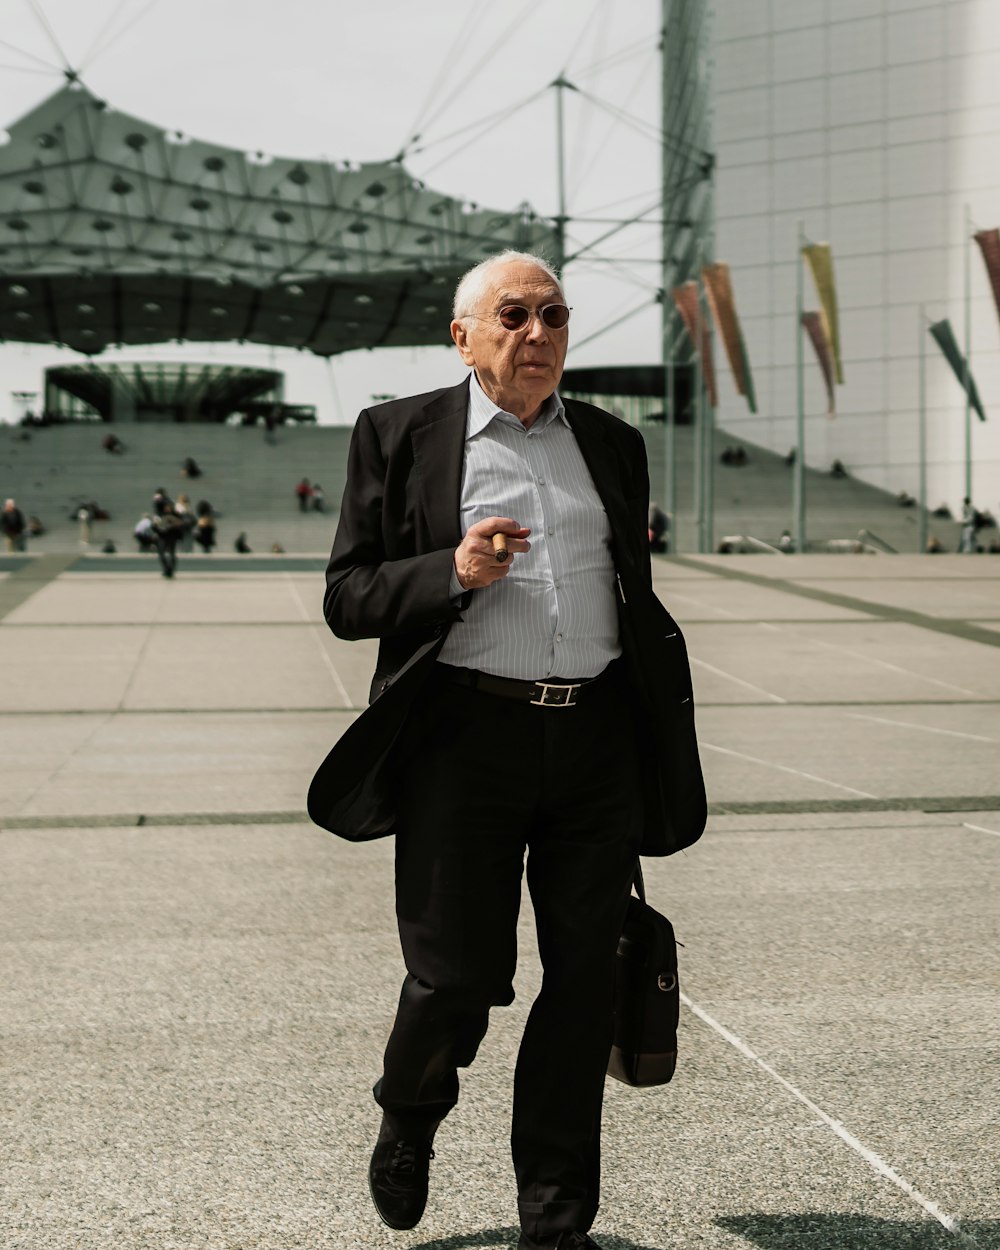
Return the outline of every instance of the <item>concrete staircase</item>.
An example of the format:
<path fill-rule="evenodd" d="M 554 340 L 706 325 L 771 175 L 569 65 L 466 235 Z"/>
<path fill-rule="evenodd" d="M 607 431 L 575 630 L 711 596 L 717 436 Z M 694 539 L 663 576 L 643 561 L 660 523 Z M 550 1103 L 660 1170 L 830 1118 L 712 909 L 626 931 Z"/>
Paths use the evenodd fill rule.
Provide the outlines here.
<path fill-rule="evenodd" d="M 112 517 L 95 526 L 91 549 L 96 550 L 110 537 L 121 552 L 135 550 L 132 529 L 160 485 L 173 497 L 185 491 L 193 504 L 207 498 L 221 515 L 218 551 L 230 553 L 237 534 L 244 530 L 254 552 L 267 552 L 276 541 L 288 552 L 328 552 L 345 479 L 350 429 L 342 427 L 291 427 L 278 430 L 274 445 L 267 443 L 261 429 L 223 426 L 142 424 L 114 427 L 128 449 L 123 456 L 110 455 L 100 446 L 107 425 L 63 425 L 29 431 L 0 425 L 0 495 L 14 497 L 25 513 L 39 515 L 49 532 L 29 546 L 34 552 L 79 550 L 79 525 L 71 518 L 82 500 L 95 499 Z M 716 443 L 714 548 L 725 535 L 748 535 L 774 545 L 785 528 L 793 529 L 792 471 L 780 457 L 719 430 Z M 917 510 L 900 508 L 891 495 L 850 478 L 840 479 L 812 470 L 807 472 L 807 533 L 812 544 L 856 539 L 861 530 L 869 530 L 897 550 L 911 552 L 917 549 Z M 696 550 L 698 537 L 692 517 L 694 449 L 691 428 L 676 430 L 679 550 Z M 649 454 L 652 497 L 664 502 L 664 428 L 660 424 L 642 427 Z M 323 484 L 328 512 L 300 514 L 293 487 L 303 476 Z M 957 548 L 958 524 L 931 519 L 930 529 L 950 551 Z M 745 446 L 749 463 L 739 468 L 718 463 L 718 454 L 725 445 Z M 181 476 L 181 463 L 189 455 L 199 463 L 204 475 L 193 482 Z"/>

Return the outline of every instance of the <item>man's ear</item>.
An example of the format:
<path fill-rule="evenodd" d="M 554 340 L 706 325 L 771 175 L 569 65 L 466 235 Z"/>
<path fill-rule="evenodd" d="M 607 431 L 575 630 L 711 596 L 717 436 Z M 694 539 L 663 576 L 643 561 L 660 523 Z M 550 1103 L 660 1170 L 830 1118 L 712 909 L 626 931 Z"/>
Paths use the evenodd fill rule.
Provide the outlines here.
<path fill-rule="evenodd" d="M 450 329 L 453 340 L 461 356 L 464 363 L 470 366 L 474 365 L 474 358 L 469 344 L 467 331 L 463 321 L 458 319 L 451 321 Z"/>

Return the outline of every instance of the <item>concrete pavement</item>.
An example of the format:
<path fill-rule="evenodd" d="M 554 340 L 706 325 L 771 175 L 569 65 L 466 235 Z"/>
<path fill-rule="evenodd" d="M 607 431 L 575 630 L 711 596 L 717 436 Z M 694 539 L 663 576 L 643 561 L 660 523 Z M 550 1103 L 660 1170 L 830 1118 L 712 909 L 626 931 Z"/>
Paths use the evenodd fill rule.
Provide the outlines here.
<path fill-rule="evenodd" d="M 391 907 L 392 843 L 348 846 L 307 824 L 303 796 L 314 765 L 365 701 L 375 647 L 335 641 L 320 620 L 321 576 L 280 559 L 266 569 L 196 572 L 192 561 L 174 583 L 142 572 L 0 566 L 0 828 L 5 905 L 0 911 L 4 1150 L 0 1242 L 4 1249 L 465 1250 L 513 1245 L 516 1219 L 507 1140 L 513 1053 L 539 972 L 529 915 L 523 915 L 517 1001 L 494 1022 L 438 1143 L 428 1215 L 412 1234 L 391 1233 L 374 1218 L 364 1177 L 377 1115 L 370 1097 L 401 974 Z M 607 1250 L 881 1250 L 1000 1245 L 997 917 L 994 891 L 1000 851 L 1000 584 L 986 558 L 703 557 L 656 561 L 656 587 L 684 627 L 692 657 L 712 815 L 707 835 L 684 855 L 646 863 L 650 898 L 672 917 L 682 943 L 681 1066 L 669 1088 L 639 1092 L 608 1082 L 604 1204 L 593 1234 Z"/>

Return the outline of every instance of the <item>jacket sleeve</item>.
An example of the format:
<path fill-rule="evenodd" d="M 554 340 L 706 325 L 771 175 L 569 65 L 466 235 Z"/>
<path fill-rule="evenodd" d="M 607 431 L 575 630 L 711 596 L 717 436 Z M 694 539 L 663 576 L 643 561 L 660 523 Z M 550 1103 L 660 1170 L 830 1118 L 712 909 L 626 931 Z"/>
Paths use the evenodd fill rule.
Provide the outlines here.
<path fill-rule="evenodd" d="M 385 526 L 392 523 L 386 512 L 386 489 L 390 465 L 367 409 L 359 417 L 350 445 L 347 479 L 336 537 L 327 569 L 324 615 L 332 631 L 343 639 L 380 638 L 434 628 L 459 618 L 458 606 L 450 599 L 450 582 L 455 552 L 450 548 L 388 559 Z"/>

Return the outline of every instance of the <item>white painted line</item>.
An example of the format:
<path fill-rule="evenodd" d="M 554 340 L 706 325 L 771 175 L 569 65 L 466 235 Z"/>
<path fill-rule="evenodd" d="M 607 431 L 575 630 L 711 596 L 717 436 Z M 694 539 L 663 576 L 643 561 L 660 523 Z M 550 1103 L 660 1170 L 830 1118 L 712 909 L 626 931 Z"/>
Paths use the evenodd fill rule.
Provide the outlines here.
<path fill-rule="evenodd" d="M 736 613 L 706 602 L 696 597 L 684 594 L 672 588 L 669 594 L 671 601 L 678 600 L 684 601 L 694 606 L 727 617 L 734 618 L 738 617 Z"/>
<path fill-rule="evenodd" d="M 977 1244 L 973 1239 L 961 1233 L 958 1220 L 949 1215 L 901 1176 L 877 1154 L 847 1130 L 842 1123 L 828 1114 L 811 1099 L 761 1058 L 745 1043 L 694 1002 L 682 991 L 679 996 L 689 1010 L 744 1056 L 763 1070 L 824 1123 L 846 1144 L 857 1153 L 878 1173 L 893 1183 L 949 1232 L 958 1236 L 964 1244 L 973 1247 Z"/>
<path fill-rule="evenodd" d="M 315 624 L 311 625 L 310 634 L 316 643 L 321 656 L 331 675 L 345 707 L 353 708 L 354 706 L 349 694 L 327 650 Z M 297 603 L 303 618 L 307 622 L 312 623 L 312 619 L 302 599 L 297 586 L 291 575 L 285 574 L 286 580 Z"/>
<path fill-rule="evenodd" d="M 927 726 L 864 714 L 852 713 L 846 713 L 848 717 L 889 725 L 902 727 L 930 733 L 956 737 L 988 743 L 998 743 L 1000 739 L 958 731 Z"/>
<path fill-rule="evenodd" d="M 995 836 L 1000 837 L 1000 831 L 990 829 L 972 824 L 967 822 L 963 822 L 963 827 L 974 831 L 981 832 Z"/>
<path fill-rule="evenodd" d="M 885 668 L 894 672 L 978 699 L 982 697 L 980 692 L 974 691 L 931 677 L 924 673 L 908 669 L 838 644 L 833 644 L 821 639 L 809 638 L 807 640 L 817 646 L 826 648 L 862 661 Z"/>
<path fill-rule="evenodd" d="M 765 696 L 772 701 L 781 704 L 787 703 L 786 699 L 711 665 L 706 662 L 691 656 L 691 664 L 703 668 L 714 674 Z"/>
<path fill-rule="evenodd" d="M 768 760 L 757 758 L 741 752 L 711 744 L 699 738 L 699 746 L 703 748 L 739 758 L 757 764 L 805 778 L 825 785 L 845 791 L 859 797 L 875 799 L 877 796 L 803 771 Z"/>

